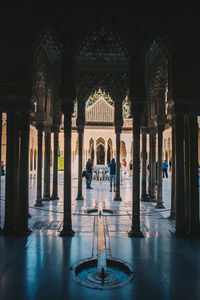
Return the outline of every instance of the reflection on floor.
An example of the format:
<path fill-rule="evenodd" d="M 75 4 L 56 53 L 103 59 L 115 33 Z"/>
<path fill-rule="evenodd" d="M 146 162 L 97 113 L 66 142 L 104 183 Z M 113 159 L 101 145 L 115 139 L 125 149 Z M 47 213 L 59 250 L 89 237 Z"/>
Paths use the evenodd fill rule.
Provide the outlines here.
<path fill-rule="evenodd" d="M 147 298 L 154 299 L 199 299 L 200 269 L 200 240 L 184 240 L 174 238 L 171 234 L 174 230 L 174 222 L 167 219 L 170 213 L 170 177 L 164 180 L 163 191 L 165 210 L 155 210 L 155 203 L 141 203 L 141 228 L 145 238 L 133 239 L 129 238 L 127 233 L 131 226 L 131 197 L 132 193 L 131 182 L 132 178 L 127 175 L 122 176 L 121 189 L 122 202 L 113 201 L 114 193 L 109 192 L 109 182 L 92 182 L 93 190 L 86 189 L 83 183 L 83 191 L 84 201 L 76 201 L 77 185 L 77 178 L 72 179 L 72 197 L 73 229 L 77 232 L 73 238 L 59 238 L 59 231 L 62 227 L 63 213 L 63 174 L 59 173 L 59 192 L 60 200 L 45 202 L 45 206 L 39 209 L 29 208 L 32 216 L 29 220 L 29 224 L 34 232 L 26 238 L 14 238 L 0 236 L 0 299 L 63 299 L 72 300 L 109 299 L 143 299 Z M 114 210 L 113 214 L 104 216 L 104 222 L 107 254 L 116 259 L 122 259 L 133 266 L 136 273 L 136 279 L 127 286 L 118 289 L 99 291 L 84 287 L 73 281 L 70 276 L 70 267 L 81 260 L 90 258 L 96 255 L 97 230 L 95 213 L 87 214 L 87 210 L 97 207 L 99 196 L 103 201 L 103 208 Z M 30 178 L 30 207 L 33 207 L 36 196 L 36 178 L 33 174 Z M 3 215 L 4 203 L 2 200 L 1 205 Z M 98 189 L 101 183 L 101 190 Z M 4 183 L 2 181 L 2 191 Z"/>

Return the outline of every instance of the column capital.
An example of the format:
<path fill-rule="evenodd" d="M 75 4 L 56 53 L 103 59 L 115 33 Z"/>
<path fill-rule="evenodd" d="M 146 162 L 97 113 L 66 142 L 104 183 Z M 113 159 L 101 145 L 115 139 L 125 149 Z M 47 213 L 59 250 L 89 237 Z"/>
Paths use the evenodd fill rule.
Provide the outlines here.
<path fill-rule="evenodd" d="M 45 133 L 48 132 L 52 133 L 51 132 L 51 126 L 49 125 L 45 125 L 44 128 Z"/>
<path fill-rule="evenodd" d="M 77 129 L 78 134 L 79 133 L 83 133 L 84 131 L 84 126 L 78 126 Z"/>
<path fill-rule="evenodd" d="M 121 134 L 122 129 L 123 128 L 119 126 L 115 126 L 115 133 L 117 134 Z"/>
<path fill-rule="evenodd" d="M 51 130 L 53 133 L 58 133 L 60 129 L 60 126 L 58 125 L 52 125 Z"/>

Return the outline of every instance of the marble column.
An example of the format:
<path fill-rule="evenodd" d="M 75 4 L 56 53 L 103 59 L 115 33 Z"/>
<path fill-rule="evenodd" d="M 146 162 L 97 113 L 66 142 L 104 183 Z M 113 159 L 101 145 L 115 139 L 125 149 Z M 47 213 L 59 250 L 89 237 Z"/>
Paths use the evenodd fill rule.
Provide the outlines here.
<path fill-rule="evenodd" d="M 135 111 L 133 115 L 133 160 L 134 164 L 133 169 L 133 175 L 132 202 L 132 224 L 131 229 L 128 233 L 129 237 L 143 237 L 143 235 L 140 229 L 140 113 Z"/>
<path fill-rule="evenodd" d="M 96 143 L 96 139 L 94 142 L 94 165 L 97 165 L 97 154 Z"/>
<path fill-rule="evenodd" d="M 0 162 L 1 160 L 1 148 L 2 134 L 2 112 L 0 112 Z M 1 167 L 0 170 L 0 232 L 1 230 L 1 206 L 2 208 L 1 201 Z"/>
<path fill-rule="evenodd" d="M 119 201 L 123 200 L 122 199 L 120 195 L 120 174 L 121 170 L 120 165 L 120 141 L 121 127 L 115 127 L 116 137 L 116 193 L 114 199 L 114 200 Z"/>
<path fill-rule="evenodd" d="M 44 166 L 44 186 L 43 201 L 49 201 L 50 199 L 50 160 L 51 138 L 51 134 L 50 130 L 45 130 L 45 149 Z"/>
<path fill-rule="evenodd" d="M 175 172 L 176 172 L 175 176 L 175 180 L 176 202 L 176 236 L 178 237 L 182 237 L 186 236 L 186 226 L 185 205 L 185 196 L 184 191 L 185 193 L 184 184 L 184 148 L 183 144 L 184 140 L 184 116 L 182 112 L 176 112 L 174 117 L 175 127 Z"/>
<path fill-rule="evenodd" d="M 64 116 L 64 213 L 63 228 L 61 232 L 60 231 L 60 236 L 73 236 L 75 233 L 72 228 L 71 204 L 71 116 L 72 115 L 65 111 Z"/>
<path fill-rule="evenodd" d="M 59 131 L 56 127 L 56 129 L 54 129 L 54 151 L 53 168 L 53 189 L 51 199 L 53 200 L 57 200 L 59 199 L 58 194 L 58 147 L 59 135 Z"/>
<path fill-rule="evenodd" d="M 147 196 L 146 189 L 147 181 L 146 183 L 147 175 L 147 159 L 146 142 L 146 134 L 143 130 L 142 135 L 142 190 L 141 201 L 149 201 L 148 197 Z"/>
<path fill-rule="evenodd" d="M 152 202 L 156 202 L 156 165 L 155 158 L 156 140 L 156 136 L 155 132 L 151 132 L 149 136 L 150 140 L 150 162 L 149 166 L 150 170 L 150 201 Z"/>
<path fill-rule="evenodd" d="M 188 232 L 189 236 L 194 237 L 199 237 L 200 235 L 199 213 L 199 196 L 198 175 L 198 130 L 197 115 L 193 114 L 188 115 L 189 135 L 189 170 L 188 168 L 189 174 L 189 228 Z"/>
<path fill-rule="evenodd" d="M 6 162 L 6 176 L 5 199 L 5 213 L 4 230 L 4 234 L 11 234 L 11 235 L 16 233 L 16 216 L 17 204 L 19 201 L 19 117 L 17 113 L 13 112 L 7 112 L 7 139 Z"/>
<path fill-rule="evenodd" d="M 84 127 L 78 127 L 78 131 L 79 145 L 79 152 L 78 169 L 78 194 L 76 200 L 84 200 L 82 193 L 82 161 L 83 139 L 83 135 Z"/>
<path fill-rule="evenodd" d="M 42 144 L 43 136 L 43 128 L 42 124 L 38 124 L 37 126 L 37 130 L 38 136 L 37 135 L 38 151 L 37 168 L 37 193 L 35 207 L 40 207 L 44 206 L 42 202 L 42 152 L 43 142 Z"/>
<path fill-rule="evenodd" d="M 107 154 L 108 144 L 106 140 L 105 145 L 105 149 L 104 147 L 105 155 L 105 165 L 107 165 Z"/>
<path fill-rule="evenodd" d="M 175 220 L 176 214 L 176 206 L 175 189 L 175 133 L 174 124 L 174 120 L 172 120 L 172 135 L 171 133 L 172 141 L 172 159 L 171 164 L 172 162 L 171 177 L 171 209 L 169 219 Z"/>
<path fill-rule="evenodd" d="M 30 117 L 29 112 L 24 112 L 20 114 L 20 148 L 19 146 L 20 152 L 20 161 L 19 165 L 20 169 L 19 174 L 19 195 L 17 207 L 16 220 L 16 228 L 17 234 L 28 234 L 32 231 L 28 228 L 29 202 L 29 141 L 30 121 Z"/>
<path fill-rule="evenodd" d="M 162 153 L 163 135 L 163 126 L 158 126 L 158 156 L 157 173 L 157 203 L 156 208 L 162 209 L 165 208 L 163 204 L 163 200 L 162 191 L 163 191 L 162 186 L 163 179 L 162 178 Z"/>

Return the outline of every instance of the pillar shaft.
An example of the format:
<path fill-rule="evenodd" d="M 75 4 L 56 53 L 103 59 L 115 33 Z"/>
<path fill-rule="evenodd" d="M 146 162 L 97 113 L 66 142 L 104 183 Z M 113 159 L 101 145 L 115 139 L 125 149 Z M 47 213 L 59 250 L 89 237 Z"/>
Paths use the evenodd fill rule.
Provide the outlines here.
<path fill-rule="evenodd" d="M 1 148 L 2 134 L 2 113 L 0 110 L 0 162 L 1 160 Z M 1 202 L 1 167 L 0 170 L 0 232 L 1 230 L 1 205 L 2 207 Z"/>
<path fill-rule="evenodd" d="M 38 147 L 38 151 L 37 168 L 37 196 L 35 206 L 38 207 L 43 206 L 42 201 L 42 149 L 43 145 L 42 141 L 43 135 L 42 129 L 42 125 L 38 125 L 37 127 L 38 135 L 37 139 Z"/>
<path fill-rule="evenodd" d="M 16 231 L 16 202 L 18 202 L 19 191 L 18 190 L 19 184 L 18 186 L 19 174 L 19 122 L 17 114 L 18 113 L 10 112 L 7 115 L 7 139 L 6 162 L 6 176 L 5 199 L 5 213 L 4 232 L 7 234 L 14 234 Z"/>
<path fill-rule="evenodd" d="M 121 128 L 116 128 L 116 192 L 114 200 L 119 201 L 121 201 L 122 200 L 120 194 L 120 170 L 121 172 L 120 167 L 120 140 Z"/>
<path fill-rule="evenodd" d="M 59 199 L 58 194 L 58 140 L 59 134 L 57 130 L 55 130 L 54 133 L 54 152 L 53 169 L 53 190 L 51 199 L 56 200 L 58 200 Z"/>
<path fill-rule="evenodd" d="M 60 236 L 71 236 L 75 233 L 72 229 L 71 205 L 71 115 L 65 112 L 64 117 L 64 215 L 63 228 L 61 232 L 60 231 Z"/>
<path fill-rule="evenodd" d="M 158 156 L 157 173 L 157 203 L 156 208 L 165 208 L 163 204 L 162 187 L 163 180 L 162 177 L 162 153 L 163 135 L 163 130 L 162 128 L 158 128 Z"/>
<path fill-rule="evenodd" d="M 175 137 L 174 120 L 172 123 L 172 160 L 171 179 L 171 212 L 169 218 L 175 220 L 176 212 L 176 206 L 175 189 Z"/>
<path fill-rule="evenodd" d="M 146 143 L 146 133 L 143 132 L 142 135 L 142 195 L 141 200 L 143 201 L 147 201 L 146 185 L 147 169 L 146 163 L 147 161 Z"/>
<path fill-rule="evenodd" d="M 189 228 L 188 233 L 192 236 L 200 235 L 199 234 L 200 230 L 199 223 L 199 197 L 198 176 L 198 129 L 197 116 L 195 115 L 189 115 L 188 119 L 189 131 Z"/>
<path fill-rule="evenodd" d="M 156 201 L 156 197 L 155 193 L 156 189 L 156 166 L 155 157 L 156 139 L 156 134 L 154 133 L 150 133 L 150 162 L 149 166 L 150 170 L 150 201 Z"/>
<path fill-rule="evenodd" d="M 45 150 L 44 167 L 44 189 L 43 200 L 46 201 L 50 200 L 50 157 L 51 133 L 50 131 L 45 131 Z"/>
<path fill-rule="evenodd" d="M 183 113 L 176 113 L 174 119 L 175 117 L 175 170 L 176 174 L 175 175 L 175 180 L 176 202 L 176 235 L 179 236 L 185 236 L 186 232 L 186 227 L 185 206 L 184 184 L 184 149 L 183 145 L 184 135 L 184 118 Z"/>
<path fill-rule="evenodd" d="M 16 229 L 18 233 L 29 233 L 30 231 L 28 228 L 29 198 L 29 143 L 29 137 L 30 123 L 30 119 L 29 112 L 23 112 L 25 113 L 21 113 L 20 120 L 20 143 L 21 141 L 20 150 L 20 163 L 19 168 L 20 166 L 19 179 L 19 199 L 16 222 Z"/>
<path fill-rule="evenodd" d="M 140 115 L 139 113 L 135 113 L 133 117 L 133 163 L 134 161 L 133 170 L 133 178 L 132 199 L 132 225 L 130 233 L 129 231 L 129 236 L 132 237 L 142 237 L 143 235 L 141 231 L 140 230 Z"/>
<path fill-rule="evenodd" d="M 82 195 L 82 158 L 83 142 L 83 128 L 78 128 L 79 147 L 79 151 L 78 168 L 78 194 L 76 200 L 82 200 L 84 199 Z"/>

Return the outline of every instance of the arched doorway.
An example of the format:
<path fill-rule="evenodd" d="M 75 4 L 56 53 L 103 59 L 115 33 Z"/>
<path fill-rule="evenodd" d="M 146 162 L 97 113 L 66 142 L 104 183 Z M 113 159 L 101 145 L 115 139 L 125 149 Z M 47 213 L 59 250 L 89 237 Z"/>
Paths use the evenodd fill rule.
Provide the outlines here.
<path fill-rule="evenodd" d="M 89 142 L 89 153 L 91 161 L 94 162 L 94 140 L 91 138 Z"/>
<path fill-rule="evenodd" d="M 104 147 L 101 143 L 97 148 L 97 164 L 100 165 L 104 165 L 105 163 L 105 152 Z"/>

